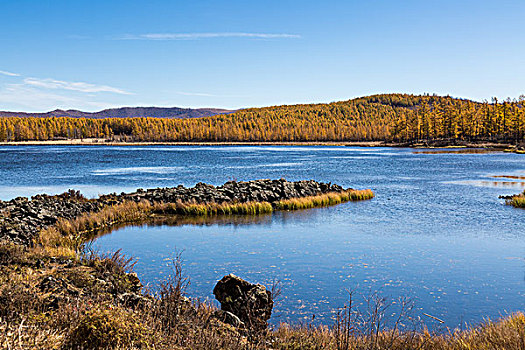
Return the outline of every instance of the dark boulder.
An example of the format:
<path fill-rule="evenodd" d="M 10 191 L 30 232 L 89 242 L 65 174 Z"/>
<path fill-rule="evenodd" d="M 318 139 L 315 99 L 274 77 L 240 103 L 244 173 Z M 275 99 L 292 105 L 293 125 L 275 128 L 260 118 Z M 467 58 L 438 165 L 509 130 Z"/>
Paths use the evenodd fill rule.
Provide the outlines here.
<path fill-rule="evenodd" d="M 267 327 L 267 320 L 270 318 L 273 306 L 272 294 L 263 286 L 259 284 L 252 284 L 232 274 L 222 277 L 216 285 L 213 292 L 216 298 L 221 304 L 221 310 L 228 312 L 234 315 L 249 329 L 253 331 L 264 331 Z M 235 319 L 226 313 L 225 321 Z M 238 322 L 231 322 L 238 324 Z"/>

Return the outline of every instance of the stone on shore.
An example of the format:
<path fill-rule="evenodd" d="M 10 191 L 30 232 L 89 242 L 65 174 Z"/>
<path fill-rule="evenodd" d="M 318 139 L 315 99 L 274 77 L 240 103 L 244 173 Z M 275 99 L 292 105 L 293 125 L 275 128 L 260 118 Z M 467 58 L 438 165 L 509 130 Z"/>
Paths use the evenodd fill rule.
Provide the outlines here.
<path fill-rule="evenodd" d="M 267 290 L 263 285 L 250 283 L 232 274 L 222 277 L 216 285 L 213 292 L 216 298 L 221 304 L 221 308 L 224 312 L 222 314 L 224 322 L 229 323 L 237 327 L 242 325 L 247 328 L 253 331 L 264 331 L 267 327 L 267 320 L 270 318 L 273 307 L 273 301 L 271 292 Z"/>

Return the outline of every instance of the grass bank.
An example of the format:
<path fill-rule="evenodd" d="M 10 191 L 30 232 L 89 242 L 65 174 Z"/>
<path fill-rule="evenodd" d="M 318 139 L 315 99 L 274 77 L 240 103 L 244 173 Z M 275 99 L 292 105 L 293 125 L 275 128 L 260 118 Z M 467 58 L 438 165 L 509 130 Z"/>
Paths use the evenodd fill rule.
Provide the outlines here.
<path fill-rule="evenodd" d="M 214 203 L 152 203 L 148 201 L 135 202 L 128 201 L 115 205 L 107 206 L 99 211 L 84 214 L 72 220 L 60 219 L 56 224 L 41 231 L 37 241 L 38 245 L 50 249 L 69 249 L 78 250 L 85 241 L 92 238 L 101 231 L 107 231 L 112 227 L 143 222 L 156 217 L 166 215 L 170 216 L 176 215 L 183 217 L 201 217 L 243 215 L 258 215 L 271 213 L 276 210 L 295 210 L 329 206 L 351 201 L 356 201 L 372 199 L 375 194 L 370 190 L 358 190 L 351 189 L 338 192 L 332 192 L 315 196 L 311 196 L 281 200 L 273 203 L 265 202 L 246 202 L 238 203 L 234 202 Z"/>
<path fill-rule="evenodd" d="M 374 192 L 368 189 L 366 190 L 355 190 L 336 192 L 315 196 L 282 200 L 275 204 L 275 208 L 279 210 L 293 210 L 308 209 L 318 207 L 323 207 L 338 204 L 349 201 L 356 201 L 372 199 L 374 196 Z"/>

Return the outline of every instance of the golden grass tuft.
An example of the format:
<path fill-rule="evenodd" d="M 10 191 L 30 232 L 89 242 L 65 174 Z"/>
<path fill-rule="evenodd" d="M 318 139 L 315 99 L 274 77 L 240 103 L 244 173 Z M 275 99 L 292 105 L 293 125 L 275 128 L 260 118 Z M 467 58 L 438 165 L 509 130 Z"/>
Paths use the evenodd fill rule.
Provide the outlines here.
<path fill-rule="evenodd" d="M 525 190 L 522 194 L 516 195 L 507 200 L 506 199 L 506 204 L 514 206 L 516 208 L 525 208 Z"/>
<path fill-rule="evenodd" d="M 256 215 L 270 213 L 273 211 L 272 205 L 267 202 L 256 202 L 234 203 L 227 202 L 219 204 L 214 202 L 210 203 L 188 203 L 178 202 L 168 204 L 165 210 L 166 213 L 175 214 L 186 216 L 205 216 L 228 215 Z"/>
<path fill-rule="evenodd" d="M 347 190 L 339 192 L 332 192 L 325 194 L 300 198 L 296 198 L 281 200 L 276 204 L 276 209 L 281 210 L 295 210 L 329 206 L 338 204 L 349 201 L 356 201 L 372 199 L 375 196 L 372 190 L 366 189 L 368 190 Z"/>
<path fill-rule="evenodd" d="M 136 314 L 132 312 L 118 308 L 103 305 L 88 311 L 79 321 L 77 325 L 67 334 L 63 348 L 74 349 L 114 349 L 149 348 L 150 337 L 148 329 L 141 323 Z"/>

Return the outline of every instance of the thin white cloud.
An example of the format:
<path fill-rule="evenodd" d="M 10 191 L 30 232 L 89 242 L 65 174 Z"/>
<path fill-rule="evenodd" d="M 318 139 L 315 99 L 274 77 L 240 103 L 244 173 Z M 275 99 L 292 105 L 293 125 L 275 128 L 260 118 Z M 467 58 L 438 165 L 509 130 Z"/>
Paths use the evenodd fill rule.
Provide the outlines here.
<path fill-rule="evenodd" d="M 39 112 L 53 110 L 59 108 L 65 109 L 74 108 L 89 110 L 98 110 L 111 107 L 114 105 L 105 102 L 86 99 L 84 95 L 80 96 L 70 96 L 39 88 L 20 83 L 21 84 L 8 84 L 0 89 L 0 103 L 4 109 L 16 110 L 21 109 L 29 111 Z"/>
<path fill-rule="evenodd" d="M 92 93 L 107 92 L 120 94 L 127 95 L 132 95 L 133 93 L 125 91 L 121 89 L 109 86 L 103 85 L 98 85 L 82 82 L 70 82 L 50 79 L 25 78 L 24 83 L 31 86 L 48 89 L 58 89 L 76 91 L 88 93 Z"/>
<path fill-rule="evenodd" d="M 280 33 L 257 33 L 235 32 L 219 32 L 215 33 L 153 33 L 134 35 L 127 35 L 117 38 L 120 40 L 155 40 L 159 41 L 174 40 L 194 40 L 199 39 L 222 38 L 241 38 L 264 39 L 298 39 L 302 37 L 296 34 Z"/>
<path fill-rule="evenodd" d="M 19 74 L 0 70 L 0 74 L 13 77 L 18 77 L 21 75 Z"/>
<path fill-rule="evenodd" d="M 175 93 L 180 95 L 187 96 L 193 96 L 210 97 L 217 97 L 219 96 L 207 93 L 191 92 L 185 92 L 179 91 Z"/>

